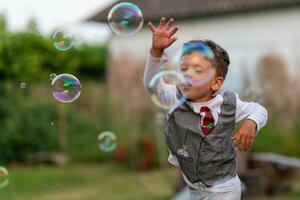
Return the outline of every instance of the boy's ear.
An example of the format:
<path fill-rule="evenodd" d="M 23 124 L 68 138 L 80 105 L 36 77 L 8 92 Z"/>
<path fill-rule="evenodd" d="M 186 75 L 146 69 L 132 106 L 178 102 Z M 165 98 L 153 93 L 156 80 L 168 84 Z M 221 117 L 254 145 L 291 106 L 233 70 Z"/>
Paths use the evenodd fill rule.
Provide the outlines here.
<path fill-rule="evenodd" d="M 218 91 L 221 87 L 224 81 L 224 78 L 222 77 L 216 77 L 214 81 L 212 86 L 211 87 L 212 90 L 214 91 Z"/>

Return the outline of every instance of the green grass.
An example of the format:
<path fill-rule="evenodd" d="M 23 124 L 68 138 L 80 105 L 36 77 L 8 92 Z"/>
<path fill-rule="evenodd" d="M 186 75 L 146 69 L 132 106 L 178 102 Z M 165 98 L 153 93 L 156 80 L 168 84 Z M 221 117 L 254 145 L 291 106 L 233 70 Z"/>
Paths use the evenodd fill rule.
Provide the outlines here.
<path fill-rule="evenodd" d="M 292 195 L 282 196 L 272 197 L 268 197 L 252 198 L 248 200 L 299 200 L 300 198 L 300 196 L 296 194 L 290 194 Z"/>
<path fill-rule="evenodd" d="M 300 181 L 297 179 L 290 181 L 284 181 L 280 183 L 285 184 L 291 186 L 291 190 L 289 194 L 273 196 L 269 197 L 261 197 L 251 198 L 248 200 L 299 200 L 300 198 Z"/>
<path fill-rule="evenodd" d="M 48 166 L 30 167 L 17 168 L 19 167 L 8 168 L 10 173 L 9 178 L 10 183 L 7 187 L 0 189 L 0 199 L 3 200 L 87 200 L 133 200 L 137 199 L 150 200 L 169 200 L 172 194 L 172 186 L 176 181 L 176 170 L 171 169 L 167 170 L 155 170 L 148 172 L 139 173 L 126 170 L 110 164 L 77 164 L 61 168 Z"/>
<path fill-rule="evenodd" d="M 300 197 L 295 195 L 296 196 L 282 196 L 276 197 L 262 198 L 256 198 L 252 200 L 299 200 L 300 198 Z"/>
<path fill-rule="evenodd" d="M 10 184 L 6 187 L 0 189 L 0 200 L 169 200 L 173 193 L 173 185 L 177 183 L 178 170 L 174 169 L 154 170 L 146 172 L 138 172 L 130 171 L 112 164 L 74 164 L 63 167 L 48 166 L 22 167 L 15 166 L 7 168 L 10 173 L 9 178 Z M 295 181 L 294 186 L 293 193 L 289 195 L 276 197 L 254 198 L 250 200 L 296 200 L 300 199 L 300 181 Z"/>

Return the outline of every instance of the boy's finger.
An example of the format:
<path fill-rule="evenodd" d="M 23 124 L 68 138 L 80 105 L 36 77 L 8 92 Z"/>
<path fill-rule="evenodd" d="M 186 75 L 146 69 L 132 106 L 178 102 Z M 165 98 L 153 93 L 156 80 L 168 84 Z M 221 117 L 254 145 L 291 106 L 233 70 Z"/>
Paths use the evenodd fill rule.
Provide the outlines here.
<path fill-rule="evenodd" d="M 236 140 L 236 136 L 237 137 L 235 133 L 233 137 L 232 135 L 232 140 Z"/>
<path fill-rule="evenodd" d="M 236 141 L 236 146 L 240 151 L 240 146 L 242 138 L 241 135 L 238 135 Z"/>
<path fill-rule="evenodd" d="M 235 135 L 233 138 L 233 143 L 236 148 L 236 146 L 237 140 Z"/>
<path fill-rule="evenodd" d="M 247 150 L 250 150 L 252 147 L 253 143 L 253 139 L 251 138 L 249 138 L 247 142 Z"/>
<path fill-rule="evenodd" d="M 167 22 L 166 29 L 167 31 L 170 30 L 171 26 L 173 25 L 174 19 L 172 18 L 168 20 L 170 21 Z"/>
<path fill-rule="evenodd" d="M 165 17 L 162 17 L 160 21 L 159 28 L 162 28 L 164 25 L 166 20 Z"/>
<path fill-rule="evenodd" d="M 148 26 L 153 33 L 155 30 L 155 28 L 151 22 L 148 22 Z"/>
<path fill-rule="evenodd" d="M 235 147 L 238 147 L 238 145 L 240 141 L 240 134 L 237 133 L 234 137 L 234 143 Z"/>
<path fill-rule="evenodd" d="M 173 44 L 177 39 L 176 37 L 173 37 L 170 39 L 169 46 Z"/>
<path fill-rule="evenodd" d="M 244 151 L 247 151 L 249 149 L 250 145 L 250 138 L 246 137 L 245 139 L 245 143 L 243 147 Z"/>
<path fill-rule="evenodd" d="M 239 147 L 241 150 L 245 150 L 247 137 L 246 136 L 242 136 L 241 139 L 241 143 L 240 141 Z"/>
<path fill-rule="evenodd" d="M 171 37 L 177 32 L 179 28 L 178 27 L 174 27 L 170 32 L 169 34 L 171 35 L 168 37 Z"/>

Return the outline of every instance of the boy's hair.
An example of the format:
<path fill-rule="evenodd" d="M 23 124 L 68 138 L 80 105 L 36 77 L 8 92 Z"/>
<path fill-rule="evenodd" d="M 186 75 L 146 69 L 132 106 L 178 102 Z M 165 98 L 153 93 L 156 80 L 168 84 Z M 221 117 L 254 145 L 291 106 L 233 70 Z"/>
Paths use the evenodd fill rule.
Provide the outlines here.
<path fill-rule="evenodd" d="M 211 40 L 206 39 L 204 40 L 192 40 L 184 44 L 190 44 L 197 43 L 202 44 L 210 48 L 212 52 L 214 55 L 214 60 L 213 65 L 216 65 L 217 76 L 223 77 L 225 79 L 228 71 L 228 67 L 230 63 L 230 60 L 227 51 L 213 41 Z"/>

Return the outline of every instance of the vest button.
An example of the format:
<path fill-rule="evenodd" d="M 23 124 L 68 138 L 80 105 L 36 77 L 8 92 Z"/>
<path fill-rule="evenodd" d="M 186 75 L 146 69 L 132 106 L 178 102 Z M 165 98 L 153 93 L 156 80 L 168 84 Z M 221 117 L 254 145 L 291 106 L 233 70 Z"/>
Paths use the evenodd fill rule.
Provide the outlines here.
<path fill-rule="evenodd" d="M 203 154 L 207 155 L 206 154 L 208 153 L 206 151 L 202 150 L 201 149 L 200 154 L 204 155 Z"/>

